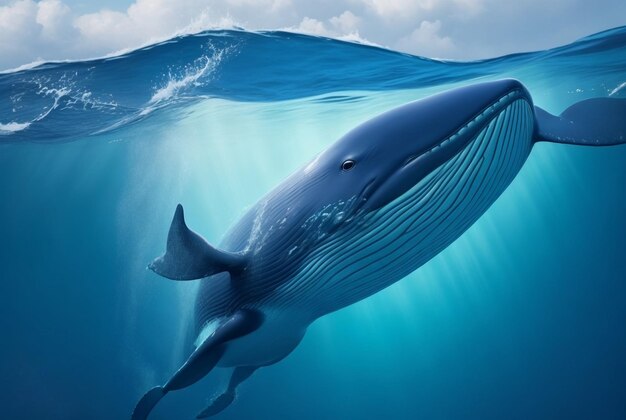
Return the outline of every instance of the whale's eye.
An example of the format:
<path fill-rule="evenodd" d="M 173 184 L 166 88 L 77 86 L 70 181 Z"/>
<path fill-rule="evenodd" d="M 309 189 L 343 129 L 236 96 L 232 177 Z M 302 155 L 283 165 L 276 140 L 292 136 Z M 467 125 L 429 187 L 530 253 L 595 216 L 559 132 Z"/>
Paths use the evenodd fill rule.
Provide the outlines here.
<path fill-rule="evenodd" d="M 355 165 L 357 163 L 353 160 L 349 160 L 351 159 L 344 161 L 341 166 L 341 169 L 344 171 L 348 171 L 352 169 Z"/>

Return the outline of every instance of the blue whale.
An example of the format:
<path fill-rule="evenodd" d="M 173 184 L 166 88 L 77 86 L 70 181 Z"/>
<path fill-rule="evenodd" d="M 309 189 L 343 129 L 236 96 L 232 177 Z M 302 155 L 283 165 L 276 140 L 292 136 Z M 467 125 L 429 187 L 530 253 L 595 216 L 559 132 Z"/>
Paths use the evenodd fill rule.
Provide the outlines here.
<path fill-rule="evenodd" d="M 182 206 L 178 204 L 167 238 L 166 252 L 148 266 L 157 274 L 175 280 L 202 279 L 196 301 L 196 349 L 164 385 L 153 388 L 140 399 L 131 417 L 143 420 L 166 393 L 192 385 L 217 366 L 234 368 L 228 388 L 197 416 L 201 419 L 222 412 L 234 399 L 237 386 L 260 367 L 274 364 L 288 355 L 302 339 L 308 326 L 316 319 L 376 293 L 413 272 L 462 235 L 498 198 L 522 168 L 535 142 L 542 141 L 581 145 L 602 146 L 626 143 L 626 99 L 599 98 L 578 102 L 556 117 L 535 106 L 527 89 L 517 80 L 501 80 L 458 88 L 398 107 L 357 126 L 266 195 L 230 229 L 218 250 L 186 226 Z"/>

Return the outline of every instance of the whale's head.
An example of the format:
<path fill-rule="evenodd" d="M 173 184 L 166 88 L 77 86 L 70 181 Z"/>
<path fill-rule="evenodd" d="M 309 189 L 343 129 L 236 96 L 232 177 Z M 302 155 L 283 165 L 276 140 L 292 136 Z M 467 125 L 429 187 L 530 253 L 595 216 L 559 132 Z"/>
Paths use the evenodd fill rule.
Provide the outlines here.
<path fill-rule="evenodd" d="M 481 216 L 506 188 L 521 168 L 531 150 L 536 121 L 530 96 L 522 84 L 514 80 L 500 80 L 455 89 L 398 107 L 371 119 L 351 130 L 271 193 L 255 213 L 255 219 L 272 225 L 252 232 L 269 232 L 257 236 L 263 245 L 255 256 L 273 267 L 288 261 L 290 284 L 280 288 L 290 304 L 314 318 L 357 301 L 378 291 L 415 270 L 456 239 Z"/>
<path fill-rule="evenodd" d="M 320 155 L 304 170 L 324 174 L 324 181 L 320 183 L 319 194 L 328 202 L 355 197 L 354 209 L 366 213 L 375 211 L 391 203 L 459 153 L 495 118 L 511 103 L 521 98 L 532 104 L 530 95 L 520 82 L 510 79 L 477 84 L 451 90 L 395 108 L 369 120 L 350 131 Z"/>

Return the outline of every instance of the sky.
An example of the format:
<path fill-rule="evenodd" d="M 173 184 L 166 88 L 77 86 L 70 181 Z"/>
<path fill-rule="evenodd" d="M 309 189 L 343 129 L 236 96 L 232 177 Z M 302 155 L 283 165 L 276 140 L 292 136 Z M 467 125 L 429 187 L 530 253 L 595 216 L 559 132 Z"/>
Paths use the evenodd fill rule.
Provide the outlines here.
<path fill-rule="evenodd" d="M 287 30 L 377 45 L 407 53 L 441 59 L 472 60 L 494 57 L 511 53 L 544 49 L 566 44 L 587 35 L 626 24 L 626 0 L 320 0 L 117 0 L 107 1 L 69 0 L 0 0 L 0 71 L 39 61 L 93 58 L 163 40 L 178 34 L 198 32 L 205 29 L 239 27 L 251 30 Z"/>

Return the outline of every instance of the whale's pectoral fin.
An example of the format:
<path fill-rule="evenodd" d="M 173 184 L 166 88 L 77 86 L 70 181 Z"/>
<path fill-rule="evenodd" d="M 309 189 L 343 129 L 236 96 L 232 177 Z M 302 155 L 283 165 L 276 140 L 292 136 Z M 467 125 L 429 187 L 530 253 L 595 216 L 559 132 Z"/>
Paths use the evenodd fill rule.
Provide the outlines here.
<path fill-rule="evenodd" d="M 225 348 L 225 344 L 230 341 L 248 334 L 258 329 L 263 320 L 263 315 L 258 311 L 242 309 L 236 312 L 224 322 L 198 346 L 181 368 L 174 374 L 164 387 L 167 391 L 184 388 L 196 382 L 206 375 L 215 365 L 219 360 Z"/>
<path fill-rule="evenodd" d="M 181 389 L 196 383 L 212 370 L 218 362 L 230 341 L 248 334 L 259 328 L 263 321 L 263 315 L 257 311 L 243 309 L 236 312 L 222 323 L 217 329 L 200 344 L 187 360 L 167 382 L 164 386 L 160 386 L 153 388 L 144 395 L 137 404 L 132 415 L 132 420 L 141 420 L 146 419 L 150 412 L 162 397 L 170 391 Z"/>
<path fill-rule="evenodd" d="M 176 280 L 191 280 L 206 277 L 224 271 L 235 272 L 244 268 L 247 259 L 241 254 L 223 251 L 213 247 L 202 237 L 188 228 L 184 219 L 183 207 L 178 204 L 169 230 L 165 255 L 157 258 L 149 265 L 150 269 L 161 276 Z"/>
<path fill-rule="evenodd" d="M 210 405 L 197 415 L 197 418 L 207 418 L 218 414 L 228 407 L 234 400 L 236 396 L 236 390 L 239 385 L 253 374 L 258 368 L 257 366 L 243 366 L 241 367 L 236 367 L 233 372 L 226 391 L 216 397 L 211 401 Z"/>
<path fill-rule="evenodd" d="M 568 108 L 559 116 L 555 116 L 538 107 L 534 107 L 537 124 L 535 141 L 543 141 L 568 144 L 596 146 L 606 146 L 626 143 L 626 99 L 616 98 L 593 98 L 576 103 Z"/>

